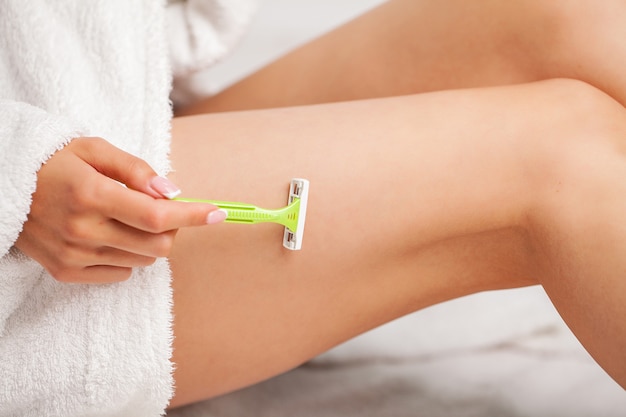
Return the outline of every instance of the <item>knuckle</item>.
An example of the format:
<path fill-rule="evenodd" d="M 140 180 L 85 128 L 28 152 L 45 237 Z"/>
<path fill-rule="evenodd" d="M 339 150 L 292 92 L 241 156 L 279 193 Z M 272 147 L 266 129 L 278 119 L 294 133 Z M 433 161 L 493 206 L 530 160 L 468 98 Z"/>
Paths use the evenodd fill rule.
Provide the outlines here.
<path fill-rule="evenodd" d="M 134 157 L 129 155 L 126 162 L 126 169 L 129 174 L 130 178 L 141 178 L 147 175 L 151 175 L 152 171 L 148 164 L 146 162 L 139 158 Z"/>
<path fill-rule="evenodd" d="M 89 208 L 102 207 L 102 202 L 106 200 L 114 191 L 114 189 L 121 186 L 118 182 L 111 180 L 102 176 L 100 175 L 94 178 L 88 183 L 86 183 L 83 192 L 84 197 Z"/>
<path fill-rule="evenodd" d="M 153 243 L 154 247 L 154 255 L 157 257 L 168 257 L 172 249 L 174 238 L 173 233 L 163 233 L 156 236 Z"/>
<path fill-rule="evenodd" d="M 79 139 L 82 142 L 87 144 L 91 147 L 96 148 L 96 150 L 100 150 L 97 148 L 100 147 L 104 146 L 109 143 L 108 142 L 102 138 L 97 136 L 90 136 L 86 137 L 83 137 Z"/>
<path fill-rule="evenodd" d="M 87 226 L 86 222 L 75 219 L 69 221 L 65 223 L 62 230 L 62 234 L 63 238 L 70 242 L 83 242 L 89 240 L 91 236 L 91 228 Z M 72 252 L 67 247 L 62 250 Z"/>
<path fill-rule="evenodd" d="M 73 139 L 67 146 L 67 148 L 94 148 L 98 143 L 101 138 L 97 137 L 87 136 L 77 138 Z"/>
<path fill-rule="evenodd" d="M 85 137 L 81 138 L 82 144 L 80 145 L 84 145 L 84 148 L 92 155 L 96 155 L 101 154 L 107 151 L 112 145 L 108 141 L 101 137 Z"/>
<path fill-rule="evenodd" d="M 165 231 L 167 227 L 167 223 L 168 217 L 167 212 L 154 208 L 147 211 L 144 215 L 144 222 L 146 226 L 148 231 L 155 233 L 159 233 Z"/>
<path fill-rule="evenodd" d="M 93 254 L 94 259 L 97 260 L 104 260 L 110 254 L 111 250 L 111 249 L 105 246 L 101 246 L 94 249 Z M 103 261 L 99 261 L 98 263 L 99 263 Z"/>
<path fill-rule="evenodd" d="M 80 213 L 88 211 L 94 208 L 97 204 L 98 200 L 97 196 L 100 189 L 100 184 L 91 176 L 87 176 L 76 181 L 68 186 L 66 196 L 69 204 L 68 205 L 70 212 L 76 213 Z"/>

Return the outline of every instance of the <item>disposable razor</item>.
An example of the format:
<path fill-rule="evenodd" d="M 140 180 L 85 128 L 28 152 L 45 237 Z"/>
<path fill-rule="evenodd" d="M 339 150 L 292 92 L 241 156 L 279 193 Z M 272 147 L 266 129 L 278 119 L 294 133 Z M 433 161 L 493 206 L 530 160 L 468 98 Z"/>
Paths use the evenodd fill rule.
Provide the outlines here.
<path fill-rule="evenodd" d="M 196 202 L 210 203 L 225 211 L 227 215 L 225 222 L 229 223 L 250 224 L 265 223 L 267 222 L 279 224 L 285 227 L 283 238 L 283 246 L 290 250 L 300 250 L 302 245 L 308 200 L 309 185 L 309 181 L 305 179 L 295 178 L 291 180 L 288 201 L 285 207 L 277 209 L 266 209 L 250 204 L 235 202 L 212 200 L 181 198 L 173 198 L 177 201 Z"/>

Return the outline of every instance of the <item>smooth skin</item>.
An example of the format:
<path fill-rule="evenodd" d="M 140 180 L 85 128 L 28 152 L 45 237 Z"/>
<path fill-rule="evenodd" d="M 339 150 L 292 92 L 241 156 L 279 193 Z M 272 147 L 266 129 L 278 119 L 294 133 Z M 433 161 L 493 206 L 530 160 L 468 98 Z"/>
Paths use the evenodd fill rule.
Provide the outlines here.
<path fill-rule="evenodd" d="M 127 279 L 132 267 L 145 265 L 160 256 L 169 255 L 173 271 L 176 393 L 170 406 L 174 407 L 219 395 L 276 375 L 347 339 L 387 321 L 435 303 L 479 291 L 542 284 L 570 327 L 596 360 L 620 384 L 626 387 L 626 284 L 623 278 L 626 231 L 622 214 L 626 212 L 626 131 L 624 71 L 625 5 L 619 1 L 554 1 L 482 2 L 394 0 L 297 51 L 210 100 L 179 111 L 183 114 L 359 100 L 343 103 L 176 118 L 173 122 L 171 183 L 160 180 L 146 164 L 98 139 L 80 138 L 53 156 L 40 172 L 30 216 L 16 246 L 45 266 L 60 281 L 81 282 L 85 267 L 98 272 L 98 283 Z M 167 201 L 162 198 L 177 183 L 187 196 L 245 201 L 268 207 L 284 205 L 289 178 L 298 175 L 312 180 L 304 250 L 295 254 L 281 249 L 281 229 L 275 225 L 190 227 L 207 224 L 216 207 Z M 133 207 L 127 214 L 103 205 L 97 195 L 114 192 L 117 207 Z M 416 94 L 429 91 L 508 84 L 516 86 Z M 530 82 L 563 76 L 584 81 L 562 80 Z M 79 186 L 79 177 L 90 178 L 88 190 Z M 52 205 L 59 208 L 52 215 L 43 209 Z M 59 236 L 47 246 L 45 236 Z M 60 188 L 70 195 L 54 195 Z"/>
<path fill-rule="evenodd" d="M 196 228 L 180 230 L 170 258 L 174 274 L 176 392 L 173 407 L 221 394 L 281 373 L 365 330 L 435 303 L 476 292 L 541 283 L 588 350 L 620 382 L 626 385 L 626 363 L 622 353 L 626 345 L 626 286 L 620 272 L 626 271 L 626 226 L 619 227 L 626 209 L 625 115 L 621 105 L 586 84 L 566 79 L 510 87 L 453 91 L 329 105 L 187 117 L 173 120 L 172 181 L 183 185 L 188 195 L 219 195 L 230 200 L 255 201 L 268 207 L 283 205 L 289 178 L 295 175 L 309 178 L 311 186 L 304 246 L 301 254 L 282 250 L 281 227 L 249 227 L 225 224 L 211 229 Z"/>
<path fill-rule="evenodd" d="M 214 97 L 179 110 L 179 115 L 297 105 L 393 96 L 440 90 L 514 84 L 556 78 L 579 79 L 604 91 L 626 106 L 626 78 L 623 71 L 626 66 L 626 6 L 622 0 L 555 0 L 551 1 L 533 0 L 502 1 L 498 0 L 467 1 L 463 0 L 391 0 L 347 24 L 294 51 Z"/>
<path fill-rule="evenodd" d="M 478 291 L 541 283 L 578 337 L 615 379 L 625 386 L 624 338 L 617 342 L 616 334 L 623 334 L 625 285 L 616 263 L 584 263 L 595 250 L 589 236 L 569 240 L 576 225 L 559 223 L 573 207 L 560 201 L 566 188 L 574 205 L 594 211 L 586 214 L 597 221 L 585 232 L 600 238 L 614 234 L 609 229 L 621 220 L 599 224 L 595 205 L 589 205 L 603 189 L 607 199 L 616 181 L 596 158 L 596 177 L 584 176 L 590 146 L 605 146 L 609 155 L 624 141 L 624 110 L 599 92 L 573 81 L 558 81 L 527 88 L 494 90 L 486 107 L 474 102 L 477 93 L 459 91 L 443 105 L 438 94 L 381 101 L 325 108 L 311 107 L 273 113 L 227 115 L 228 124 L 217 116 L 174 120 L 173 158 L 185 161 L 173 176 L 188 192 L 221 195 L 279 205 L 284 201 L 285 185 L 273 192 L 237 178 L 208 184 L 202 178 L 222 177 L 230 172 L 228 165 L 244 159 L 254 177 L 269 170 L 285 173 L 259 183 L 283 184 L 288 177 L 309 175 L 314 179 L 305 248 L 311 252 L 315 203 L 328 205 L 317 214 L 325 229 L 310 265 L 297 270 L 315 282 L 322 281 L 317 297 L 299 278 L 295 289 L 290 281 L 282 303 L 275 287 L 266 284 L 282 272 L 263 268 L 277 265 L 275 261 L 252 266 L 250 272 L 233 274 L 230 266 L 221 274 L 244 277 L 245 292 L 236 284 L 231 299 L 260 306 L 242 317 L 223 327 L 226 340 L 213 343 L 212 316 L 228 310 L 226 294 L 210 295 L 218 278 L 199 278 L 189 291 L 186 282 L 175 281 L 175 352 L 177 391 L 173 406 L 217 395 L 281 372 L 362 331 L 433 303 Z M 626 101 L 626 42 L 626 6 L 622 1 L 485 1 L 479 2 L 394 0 L 299 49 L 216 96 L 178 111 L 179 115 L 301 105 L 394 96 L 458 88 L 518 84 L 559 77 L 584 80 L 625 105 Z M 505 202 L 525 206 L 516 222 L 464 231 L 448 229 L 452 220 L 463 222 L 462 212 L 486 189 L 496 191 L 477 212 L 481 221 L 500 214 Z M 186 174 L 182 167 L 198 166 L 189 150 L 207 149 L 199 155 L 212 155 L 221 141 L 230 142 L 241 135 L 234 148 L 242 153 L 233 156 L 231 147 L 212 164 L 203 164 L 206 175 Z M 187 249 L 216 245 L 215 231 L 201 239 L 202 230 L 184 231 L 175 248 Z M 454 143 L 463 160 L 486 177 L 459 173 L 459 159 L 450 164 L 438 159 L 437 146 L 446 149 Z M 227 229 L 227 241 L 237 232 L 248 248 L 239 256 L 260 250 L 250 231 Z M 178 261 L 172 256 L 174 275 L 186 276 L 205 269 Z M 619 257 L 621 247 L 599 242 L 604 258 Z M 516 162 L 498 153 L 489 140 L 514 149 Z M 331 309 L 325 295 L 330 287 L 344 294 Z M 288 313 L 269 312 L 266 326 L 259 325 L 260 315 L 276 306 Z M 296 322 L 287 321 L 294 313 L 283 306 L 287 299 L 295 300 Z M 603 286 L 592 279 L 616 267 Z M 349 215 L 349 220 L 332 208 L 341 200 Z M 248 345 L 242 342 L 241 329 L 255 332 Z M 249 287 L 251 275 L 261 275 L 261 288 Z M 301 173 L 308 162 L 324 176 Z M 394 150 L 406 158 L 403 165 L 387 155 Z M 518 167 L 524 175 L 511 177 L 504 174 L 511 167 Z M 424 193 L 418 186 L 426 178 L 433 194 Z M 468 109 L 479 111 L 478 119 L 467 123 Z M 416 215 L 427 208 L 434 211 L 428 220 Z M 314 190 L 324 183 L 326 202 Z M 621 152 L 611 156 L 621 172 Z M 486 186 L 490 179 L 504 181 L 492 189 Z M 397 174 L 394 169 L 407 164 L 412 168 Z M 215 131 L 208 140 L 197 132 Z M 453 176 L 448 183 L 437 180 L 443 175 Z M 404 120 L 386 120 L 402 112 Z M 445 234 L 429 238 L 425 231 Z M 486 164 L 489 155 L 499 164 Z M 513 110 L 527 99 L 526 108 Z M 519 195 L 534 201 L 520 203 Z M 339 258 L 331 264 L 325 255 Z"/>

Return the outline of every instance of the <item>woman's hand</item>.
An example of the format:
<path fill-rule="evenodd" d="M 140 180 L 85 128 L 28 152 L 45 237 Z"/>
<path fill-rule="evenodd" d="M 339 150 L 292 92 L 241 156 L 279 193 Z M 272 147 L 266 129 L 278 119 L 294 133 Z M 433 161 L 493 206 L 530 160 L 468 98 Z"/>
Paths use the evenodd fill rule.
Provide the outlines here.
<path fill-rule="evenodd" d="M 131 275 L 131 268 L 150 265 L 158 258 L 169 254 L 176 231 L 179 227 L 204 225 L 224 220 L 213 205 L 170 201 L 162 198 L 176 194 L 178 188 L 165 178 L 158 177 L 146 162 L 129 154 L 98 138 L 78 138 L 51 157 L 38 173 L 37 189 L 33 196 L 30 213 L 16 244 L 20 250 L 44 266 L 49 273 L 59 281 L 83 283 L 107 283 L 125 280 Z"/>

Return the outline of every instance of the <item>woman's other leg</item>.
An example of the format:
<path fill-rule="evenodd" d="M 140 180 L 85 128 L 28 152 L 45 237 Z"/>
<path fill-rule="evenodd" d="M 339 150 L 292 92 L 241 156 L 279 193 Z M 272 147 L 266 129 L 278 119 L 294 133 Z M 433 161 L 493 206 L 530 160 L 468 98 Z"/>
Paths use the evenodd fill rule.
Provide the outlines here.
<path fill-rule="evenodd" d="M 513 84 L 553 78 L 580 79 L 606 92 L 626 105 L 626 78 L 622 76 L 626 63 L 626 3 L 620 0 L 598 2 L 591 0 L 525 0 L 510 2 L 495 0 L 470 1 L 458 0 L 392 0 L 349 23 L 296 50 L 220 94 L 182 110 L 182 114 L 287 106 L 400 95 L 448 89 Z"/>
<path fill-rule="evenodd" d="M 521 286 L 545 281 L 557 305 L 569 302 L 565 289 L 571 285 L 546 257 L 544 269 L 535 269 L 548 251 L 537 254 L 535 239 L 561 241 L 560 230 L 532 220 L 552 217 L 555 205 L 537 206 L 538 197 L 553 194 L 544 186 L 562 170 L 552 164 L 565 146 L 587 141 L 586 121 L 605 118 L 606 108 L 620 107 L 583 83 L 557 81 L 514 87 L 449 92 L 340 104 L 190 117 L 173 121 L 173 180 L 181 185 L 187 196 L 246 201 L 269 207 L 285 204 L 287 183 L 292 176 L 304 176 L 312 181 L 303 252 L 289 254 L 281 248 L 281 228 L 274 225 L 245 226 L 232 225 L 180 231 L 171 257 L 174 279 L 176 390 L 175 406 L 227 392 L 280 373 L 359 333 L 397 317 L 441 301 L 484 290 Z M 584 305 L 598 314 L 581 317 L 582 304 L 570 305 L 566 317 L 588 337 L 584 340 L 599 361 L 624 381 L 622 358 L 610 359 L 604 354 L 626 346 L 625 319 L 603 329 L 594 326 L 598 315 L 624 316 L 624 293 L 611 291 L 618 287 L 612 278 L 586 281 L 579 286 L 600 285 Z M 603 132 L 589 128 L 600 147 Z M 625 247 L 626 237 L 616 236 L 616 248 Z M 586 260 L 584 250 L 576 255 Z"/>

